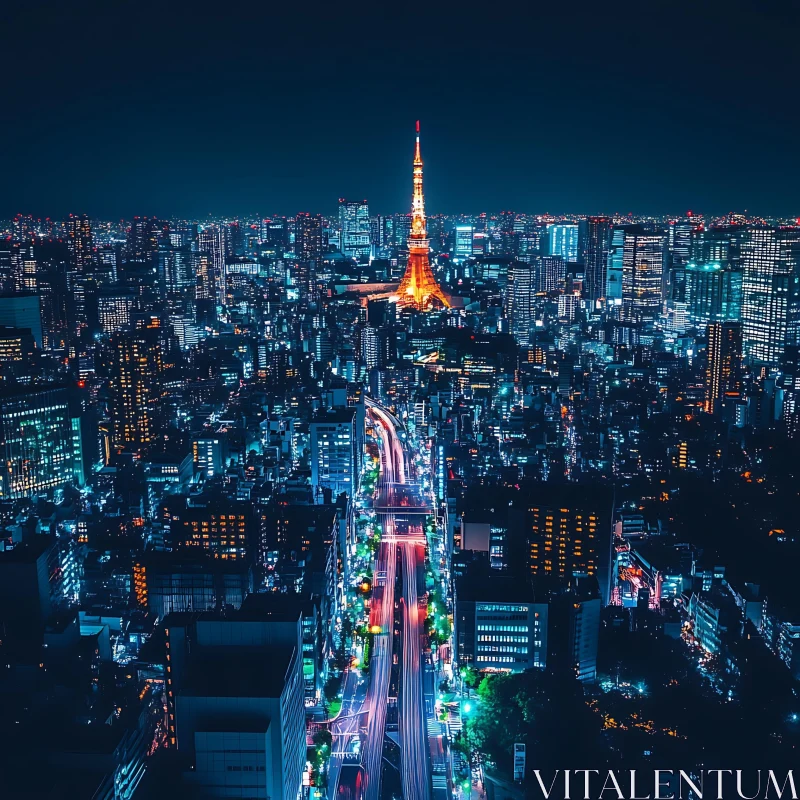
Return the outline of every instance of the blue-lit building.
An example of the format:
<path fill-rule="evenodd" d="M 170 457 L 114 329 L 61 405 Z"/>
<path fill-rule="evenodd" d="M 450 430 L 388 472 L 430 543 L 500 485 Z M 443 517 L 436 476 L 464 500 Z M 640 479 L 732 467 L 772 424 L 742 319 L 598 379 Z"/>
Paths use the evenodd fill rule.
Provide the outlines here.
<path fill-rule="evenodd" d="M 367 200 L 352 202 L 342 198 L 339 202 L 339 222 L 341 233 L 341 250 L 346 256 L 360 260 L 368 257 L 370 253 L 371 228 Z"/>
<path fill-rule="evenodd" d="M 551 224 L 546 227 L 549 235 L 549 254 L 559 256 L 567 262 L 574 262 L 578 261 L 579 244 L 579 225 L 571 223 L 561 223 L 557 224 Z"/>
<path fill-rule="evenodd" d="M 480 670 L 517 672 L 532 668 L 544 668 L 547 664 L 547 629 L 548 603 L 536 603 L 530 585 L 505 576 L 473 578 L 467 575 L 457 582 L 454 621 L 454 645 L 459 666 L 470 666 Z"/>
<path fill-rule="evenodd" d="M 719 321 L 735 321 L 740 319 L 741 313 L 742 285 L 742 271 L 728 267 L 718 263 L 697 263 L 691 262 L 684 267 L 684 288 L 689 320 L 692 325 L 700 327 Z"/>
<path fill-rule="evenodd" d="M 51 493 L 82 477 L 74 473 L 81 462 L 80 456 L 76 457 L 75 449 L 80 443 L 80 433 L 75 435 L 70 411 L 68 391 L 64 386 L 12 389 L 0 395 L 0 439 L 5 467 L 0 484 L 0 492 L 3 499 L 16 499 Z"/>
<path fill-rule="evenodd" d="M 454 257 L 461 259 L 470 258 L 473 254 L 473 240 L 474 230 L 472 225 L 457 225 L 454 231 L 454 246 L 453 253 Z"/>
<path fill-rule="evenodd" d="M 356 479 L 360 472 L 361 457 L 360 444 L 363 436 L 357 422 L 363 417 L 354 406 L 329 410 L 318 415 L 310 425 L 311 471 L 311 481 L 318 500 L 324 502 L 324 490 L 329 490 L 334 499 L 343 492 L 353 499 Z"/>

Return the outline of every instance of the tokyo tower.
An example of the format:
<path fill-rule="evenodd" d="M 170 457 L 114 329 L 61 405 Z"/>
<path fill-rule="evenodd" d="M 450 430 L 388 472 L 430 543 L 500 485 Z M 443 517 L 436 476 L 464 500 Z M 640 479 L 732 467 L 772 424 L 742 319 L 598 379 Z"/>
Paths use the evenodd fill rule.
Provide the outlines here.
<path fill-rule="evenodd" d="M 437 306 L 449 308 L 451 303 L 438 284 L 432 272 L 429 261 L 429 241 L 426 228 L 423 188 L 423 166 L 420 147 L 420 122 L 416 122 L 416 142 L 413 171 L 412 225 L 408 240 L 409 255 L 406 270 L 397 290 L 397 304 L 403 308 L 428 311 Z"/>

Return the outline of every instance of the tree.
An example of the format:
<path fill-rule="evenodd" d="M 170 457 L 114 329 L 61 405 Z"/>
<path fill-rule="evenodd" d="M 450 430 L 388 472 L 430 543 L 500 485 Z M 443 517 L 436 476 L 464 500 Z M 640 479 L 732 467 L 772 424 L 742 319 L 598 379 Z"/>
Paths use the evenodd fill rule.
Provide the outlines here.
<path fill-rule="evenodd" d="M 472 689 L 476 689 L 479 686 L 481 679 L 480 673 L 475 669 L 471 667 L 467 667 L 461 670 L 461 676 L 465 685 Z"/>
<path fill-rule="evenodd" d="M 522 673 L 488 675 L 480 682 L 476 707 L 466 722 L 470 744 L 507 772 L 511 769 L 515 742 L 526 743 L 528 750 L 528 761 L 542 767 L 564 768 L 564 754 L 570 752 L 570 758 L 590 760 L 597 753 L 599 721 L 586 705 L 581 684 L 570 674 L 555 674 L 537 670 L 529 670 Z"/>

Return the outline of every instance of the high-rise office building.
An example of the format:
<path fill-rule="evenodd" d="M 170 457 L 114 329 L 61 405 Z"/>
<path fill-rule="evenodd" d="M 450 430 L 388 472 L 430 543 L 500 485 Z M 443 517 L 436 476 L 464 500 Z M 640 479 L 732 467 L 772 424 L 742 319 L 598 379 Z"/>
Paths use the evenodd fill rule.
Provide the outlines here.
<path fill-rule="evenodd" d="M 741 326 L 739 322 L 726 321 L 724 322 L 715 322 L 707 327 L 708 346 L 705 379 L 705 395 L 704 408 L 707 413 L 716 413 L 725 400 L 739 398 L 742 382 L 742 349 Z"/>
<path fill-rule="evenodd" d="M 93 240 L 90 220 L 87 215 L 74 216 L 70 215 L 66 221 L 67 243 L 69 254 L 68 289 L 74 290 L 77 278 L 84 275 L 91 270 L 93 262 Z"/>
<path fill-rule="evenodd" d="M 159 245 L 163 237 L 168 233 L 169 223 L 161 221 L 155 218 L 141 217 L 134 217 L 127 234 L 125 249 L 125 254 L 127 261 L 144 265 L 154 265 L 157 257 Z"/>
<path fill-rule="evenodd" d="M 547 667 L 548 602 L 537 602 L 532 588 L 527 581 L 500 575 L 494 576 L 468 574 L 456 581 L 454 623 L 455 654 L 460 667 L 470 666 L 478 670 L 514 672 Z"/>
<path fill-rule="evenodd" d="M 671 268 L 679 268 L 689 262 L 691 258 L 692 243 L 694 234 L 699 225 L 699 221 L 690 217 L 670 222 L 667 231 L 667 245 Z"/>
<path fill-rule="evenodd" d="M 354 202 L 339 198 L 339 224 L 341 232 L 341 251 L 347 256 L 359 260 L 368 258 L 370 253 L 370 222 L 368 205 L 366 200 Z"/>
<path fill-rule="evenodd" d="M 689 262 L 700 263 L 718 263 L 738 269 L 741 265 L 741 246 L 744 239 L 747 235 L 747 230 L 744 226 L 732 225 L 707 227 L 696 227 L 692 233 Z"/>
<path fill-rule="evenodd" d="M 278 255 L 282 256 L 289 245 L 289 228 L 287 220 L 283 218 L 274 218 L 270 219 L 264 219 L 261 226 L 261 240 L 277 251 Z"/>
<path fill-rule="evenodd" d="M 112 444 L 116 449 L 137 452 L 146 451 L 158 436 L 161 405 L 162 350 L 157 328 L 137 327 L 116 332 L 111 339 L 111 374 L 109 384 L 111 400 L 110 406 L 112 425 Z"/>
<path fill-rule="evenodd" d="M 172 300 L 183 297 L 196 284 L 196 270 L 197 254 L 186 245 L 178 246 L 170 244 L 162 244 L 159 249 L 158 258 L 158 273 L 159 285 L 164 296 Z"/>
<path fill-rule="evenodd" d="M 360 466 L 360 440 L 357 409 L 353 407 L 346 407 L 321 413 L 310 423 L 311 477 L 312 486 L 317 502 L 324 502 L 323 490 L 329 489 L 334 500 L 343 491 L 352 499 Z"/>
<path fill-rule="evenodd" d="M 224 229 L 213 224 L 200 232 L 198 236 L 198 248 L 200 252 L 208 257 L 211 277 L 211 282 L 215 293 L 214 298 L 218 306 L 226 306 L 227 294 L 225 260 L 226 247 Z"/>
<path fill-rule="evenodd" d="M 566 262 L 576 262 L 578 258 L 578 225 L 573 223 L 559 223 L 547 225 L 547 230 L 549 237 L 549 251 L 550 255 L 556 255 L 561 257 Z"/>
<path fill-rule="evenodd" d="M 531 331 L 534 325 L 534 297 L 536 289 L 536 270 L 534 265 L 515 261 L 509 266 L 505 300 L 505 310 L 511 333 L 515 335 L 521 344 L 526 345 L 531 344 Z"/>
<path fill-rule="evenodd" d="M 462 260 L 473 256 L 473 240 L 474 230 L 472 225 L 457 225 L 453 231 L 454 241 L 453 256 Z"/>
<path fill-rule="evenodd" d="M 378 329 L 368 324 L 361 332 L 361 357 L 368 370 L 384 365 L 385 360 L 381 359 L 381 343 Z"/>
<path fill-rule="evenodd" d="M 119 287 L 108 287 L 101 291 L 97 299 L 97 306 L 98 320 L 100 327 L 104 333 L 111 334 L 130 325 L 132 310 L 136 307 L 137 297 L 136 291 L 130 288 L 117 286 Z"/>
<path fill-rule="evenodd" d="M 796 274 L 800 264 L 800 228 L 763 228 L 750 228 L 743 239 L 741 248 L 742 268 L 742 332 L 744 355 L 751 362 L 777 366 L 784 351 L 796 313 L 800 300 L 797 296 Z"/>
<path fill-rule="evenodd" d="M 30 330 L 38 346 L 43 348 L 43 333 L 41 303 L 41 297 L 34 294 L 24 294 L 0 297 L 0 326 L 14 328 L 26 328 Z"/>
<path fill-rule="evenodd" d="M 664 234 L 651 232 L 640 226 L 626 226 L 623 230 L 622 263 L 622 302 L 632 311 L 641 313 L 643 317 L 653 318 L 661 312 L 663 306 L 664 270 Z"/>
<path fill-rule="evenodd" d="M 566 276 L 566 263 L 564 258 L 559 255 L 543 255 L 538 260 L 538 270 L 537 291 L 546 292 L 551 292 L 563 289 Z"/>
<path fill-rule="evenodd" d="M 295 219 L 295 235 L 294 250 L 296 258 L 304 261 L 320 259 L 323 253 L 323 221 L 320 215 L 312 215 L 306 212 L 298 214 Z"/>
<path fill-rule="evenodd" d="M 584 258 L 585 280 L 585 293 L 592 309 L 598 300 L 606 296 L 606 271 L 612 235 L 612 225 L 609 217 L 589 217 L 586 221 L 586 228 Z"/>
<path fill-rule="evenodd" d="M 4 641 L 9 638 L 39 641 L 40 649 L 42 631 L 55 612 L 62 611 L 74 604 L 77 592 L 77 576 L 69 562 L 73 560 L 71 548 L 63 546 L 67 543 L 67 537 L 60 539 L 44 534 L 38 534 L 12 548 L 0 552 L 0 618 L 4 623 Z"/>
<path fill-rule="evenodd" d="M 227 223 L 223 226 L 223 235 L 225 246 L 225 255 L 226 261 L 241 257 L 245 255 L 245 233 L 243 224 L 239 220 L 235 220 Z"/>
<path fill-rule="evenodd" d="M 741 312 L 742 271 L 730 267 L 726 268 L 718 263 L 699 263 L 690 262 L 683 267 L 684 283 L 683 292 L 690 324 L 700 327 L 719 320 L 739 320 Z"/>
<path fill-rule="evenodd" d="M 380 215 L 371 218 L 370 223 L 370 241 L 373 251 L 386 247 L 390 244 L 387 238 L 387 217 Z"/>
<path fill-rule="evenodd" d="M 0 490 L 3 499 L 19 499 L 52 492 L 65 486 L 73 481 L 76 462 L 68 393 L 67 388 L 55 386 L 43 386 L 4 391 L 0 397 L 0 443 L 4 467 L 0 481 Z"/>
<path fill-rule="evenodd" d="M 409 214 L 400 214 L 391 218 L 392 236 L 392 242 L 394 246 L 400 249 L 406 249 L 408 244 L 408 240 L 411 233 L 412 221 L 412 216 Z"/>

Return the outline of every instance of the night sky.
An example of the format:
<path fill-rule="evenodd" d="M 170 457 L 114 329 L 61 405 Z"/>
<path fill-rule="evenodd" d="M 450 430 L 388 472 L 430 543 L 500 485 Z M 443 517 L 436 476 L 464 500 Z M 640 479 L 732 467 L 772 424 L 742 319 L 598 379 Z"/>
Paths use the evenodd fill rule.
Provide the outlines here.
<path fill-rule="evenodd" d="M 800 213 L 799 101 L 800 5 L 766 0 L 720 2 L 528 3 L 437 4 L 434 11 L 425 3 L 273 2 L 200 4 L 112 0 L 65 3 L 8 3 L 0 14 L 2 94 L 0 124 L 0 219 L 20 212 L 53 217 L 84 212 L 96 217 L 231 215 L 335 211 L 337 197 L 367 198 L 374 213 L 404 212 L 410 204 L 413 120 L 421 118 L 429 213 L 494 211 L 678 213 L 690 208 L 707 213 L 748 210 L 765 215 Z"/>

